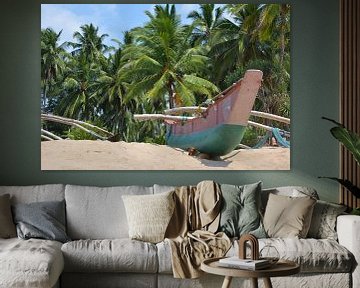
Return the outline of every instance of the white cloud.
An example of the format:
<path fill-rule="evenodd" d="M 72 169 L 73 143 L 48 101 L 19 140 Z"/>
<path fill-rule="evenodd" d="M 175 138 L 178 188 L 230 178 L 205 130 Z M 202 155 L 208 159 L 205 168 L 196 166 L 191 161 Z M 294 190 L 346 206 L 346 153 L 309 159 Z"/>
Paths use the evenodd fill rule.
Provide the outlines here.
<path fill-rule="evenodd" d="M 178 8 L 177 12 L 181 14 L 182 16 L 187 17 L 189 13 L 193 11 L 193 10 L 197 10 L 199 8 L 199 4 L 178 4 L 179 8 Z"/>
<path fill-rule="evenodd" d="M 77 15 L 71 11 L 64 7 L 57 5 L 45 4 L 41 4 L 41 27 L 42 29 L 50 27 L 54 29 L 57 33 L 58 32 L 63 29 L 61 36 L 61 42 L 68 41 L 72 41 L 72 36 L 75 31 L 77 31 L 84 21 Z"/>
<path fill-rule="evenodd" d="M 101 5 L 101 9 L 95 5 L 87 6 L 92 12 L 86 15 L 81 15 L 71 10 L 71 5 L 63 5 L 41 4 L 41 29 L 51 27 L 57 32 L 63 29 L 61 36 L 60 43 L 67 41 L 74 41 L 73 36 L 74 32 L 79 31 L 81 25 L 92 23 L 99 28 L 99 35 L 103 34 L 107 34 L 110 36 L 104 41 L 108 45 L 113 44 L 110 39 L 114 37 L 107 24 L 103 19 L 116 16 L 116 5 Z"/>

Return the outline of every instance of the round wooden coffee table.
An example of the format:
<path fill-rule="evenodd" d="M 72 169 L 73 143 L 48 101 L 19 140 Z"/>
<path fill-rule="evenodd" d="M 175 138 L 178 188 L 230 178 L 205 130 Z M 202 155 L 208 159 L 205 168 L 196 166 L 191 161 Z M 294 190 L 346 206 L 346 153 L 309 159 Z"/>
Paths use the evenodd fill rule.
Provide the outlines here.
<path fill-rule="evenodd" d="M 263 278 L 264 282 L 266 288 L 272 288 L 270 277 L 274 277 L 287 276 L 299 273 L 300 269 L 299 265 L 294 262 L 286 260 L 280 260 L 269 268 L 266 269 L 256 270 L 255 271 L 251 270 L 238 269 L 219 266 L 218 260 L 222 258 L 212 258 L 203 261 L 201 265 L 201 270 L 211 274 L 221 275 L 225 277 L 222 288 L 229 288 L 233 277 L 252 278 L 253 288 L 258 288 L 258 278 Z"/>

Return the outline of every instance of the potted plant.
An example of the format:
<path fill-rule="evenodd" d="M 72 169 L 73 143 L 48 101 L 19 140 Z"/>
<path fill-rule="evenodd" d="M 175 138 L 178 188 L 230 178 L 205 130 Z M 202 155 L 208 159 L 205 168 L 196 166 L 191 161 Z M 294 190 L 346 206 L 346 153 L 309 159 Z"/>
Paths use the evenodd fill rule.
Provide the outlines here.
<path fill-rule="evenodd" d="M 341 143 L 350 151 L 358 165 L 360 165 L 360 136 L 346 128 L 344 125 L 332 119 L 327 118 L 323 117 L 321 118 L 336 124 L 336 126 L 330 129 L 331 134 Z M 342 179 L 334 177 L 319 177 L 322 178 L 327 178 L 338 182 L 353 194 L 356 198 L 360 198 L 360 188 L 347 179 Z M 353 209 L 352 214 L 360 215 L 360 207 L 358 207 Z"/>

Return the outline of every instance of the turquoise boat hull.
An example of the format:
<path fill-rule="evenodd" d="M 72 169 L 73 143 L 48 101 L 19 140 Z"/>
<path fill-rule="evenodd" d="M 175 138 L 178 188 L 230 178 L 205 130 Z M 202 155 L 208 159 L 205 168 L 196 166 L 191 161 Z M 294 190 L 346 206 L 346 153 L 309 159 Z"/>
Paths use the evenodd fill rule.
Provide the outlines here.
<path fill-rule="evenodd" d="M 167 145 L 174 147 L 180 148 L 186 151 L 191 148 L 193 148 L 203 153 L 208 154 L 212 156 L 220 156 L 228 154 L 232 151 L 238 146 L 242 139 L 245 132 L 246 127 L 241 125 L 229 124 L 220 124 L 216 126 L 208 128 L 198 132 L 194 132 L 189 134 L 183 135 L 174 135 L 171 130 L 171 126 L 167 127 L 169 128 L 167 135 Z"/>

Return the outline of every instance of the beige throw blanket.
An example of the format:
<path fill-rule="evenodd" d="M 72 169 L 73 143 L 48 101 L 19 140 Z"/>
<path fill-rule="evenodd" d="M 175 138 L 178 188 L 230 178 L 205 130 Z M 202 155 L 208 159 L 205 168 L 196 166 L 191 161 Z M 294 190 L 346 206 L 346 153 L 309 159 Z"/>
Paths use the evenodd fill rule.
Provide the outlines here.
<path fill-rule="evenodd" d="M 212 181 L 202 181 L 195 187 L 185 186 L 177 188 L 174 193 L 175 199 L 175 211 L 166 231 L 165 236 L 170 245 L 172 253 L 172 265 L 173 273 L 175 278 L 198 278 L 202 273 L 200 266 L 202 261 L 209 258 L 224 256 L 231 246 L 231 241 L 223 232 L 215 233 L 218 227 L 219 223 L 221 204 L 221 191 L 219 185 Z"/>

